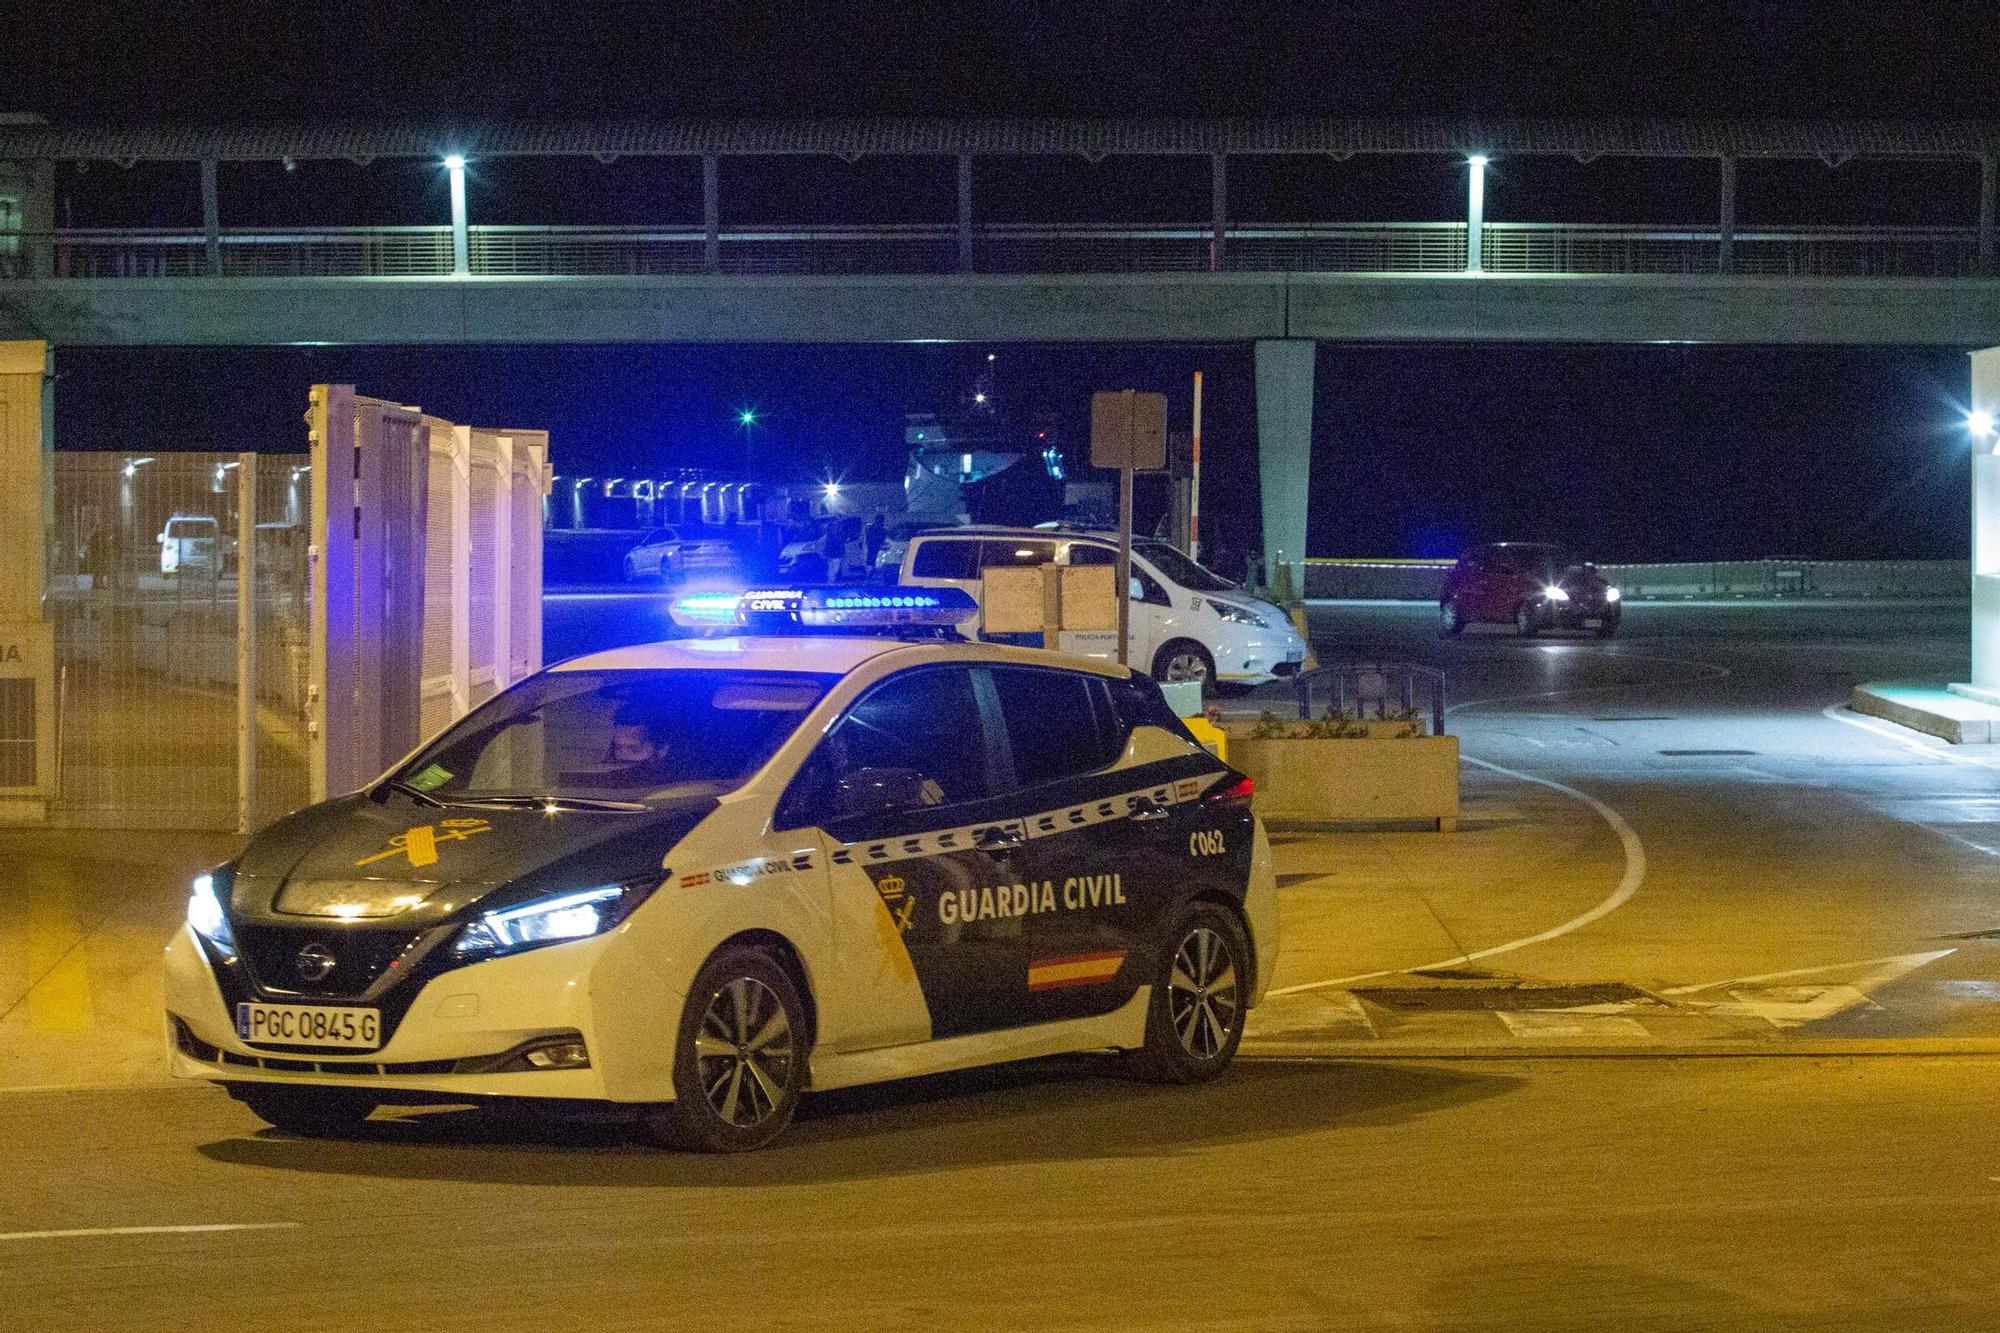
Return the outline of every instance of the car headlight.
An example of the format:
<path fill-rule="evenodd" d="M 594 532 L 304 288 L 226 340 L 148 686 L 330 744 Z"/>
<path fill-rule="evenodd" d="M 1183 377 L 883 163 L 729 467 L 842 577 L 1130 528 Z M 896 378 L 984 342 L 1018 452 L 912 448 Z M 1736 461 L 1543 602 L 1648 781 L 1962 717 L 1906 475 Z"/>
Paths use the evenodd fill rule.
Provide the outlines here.
<path fill-rule="evenodd" d="M 193 879 L 187 909 L 187 920 L 190 927 L 200 936 L 226 954 L 233 955 L 236 948 L 232 931 L 215 886 L 214 875 L 205 872 Z"/>
<path fill-rule="evenodd" d="M 1541 592 L 1546 600 L 1552 602 L 1566 602 L 1570 600 L 1570 595 L 1565 589 L 1557 585 L 1546 585 Z"/>
<path fill-rule="evenodd" d="M 537 947 L 586 938 L 603 933 L 622 921 L 660 880 L 652 877 L 632 883 L 609 885 L 550 896 L 481 914 L 466 926 L 453 946 L 453 954 L 464 960 L 496 957 Z"/>
<path fill-rule="evenodd" d="M 1607 602 L 1617 602 L 1621 600 L 1621 593 L 1619 588 L 1615 586 L 1607 586 L 1604 596 Z"/>
<path fill-rule="evenodd" d="M 1264 619 L 1251 609 L 1235 604 L 1211 598 L 1205 599 L 1212 610 L 1225 622 L 1263 626 L 1267 625 Z"/>

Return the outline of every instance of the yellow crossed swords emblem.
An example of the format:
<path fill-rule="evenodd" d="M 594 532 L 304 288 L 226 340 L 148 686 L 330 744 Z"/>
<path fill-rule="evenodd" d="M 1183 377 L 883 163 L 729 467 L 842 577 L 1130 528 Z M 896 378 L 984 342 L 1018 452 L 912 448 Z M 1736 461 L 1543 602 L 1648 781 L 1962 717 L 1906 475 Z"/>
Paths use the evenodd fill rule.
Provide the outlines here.
<path fill-rule="evenodd" d="M 435 864 L 439 859 L 437 844 L 443 842 L 463 840 L 492 830 L 489 822 L 481 818 L 454 818 L 443 820 L 435 825 L 419 825 L 390 838 L 386 850 L 364 858 L 355 863 L 358 868 L 398 856 L 406 856 L 412 869 Z"/>
<path fill-rule="evenodd" d="M 905 895 L 906 883 L 902 878 L 895 876 L 885 876 L 878 882 L 877 887 L 885 905 L 890 908 L 891 917 L 900 933 L 907 933 L 911 926 L 915 904 L 915 895 Z"/>

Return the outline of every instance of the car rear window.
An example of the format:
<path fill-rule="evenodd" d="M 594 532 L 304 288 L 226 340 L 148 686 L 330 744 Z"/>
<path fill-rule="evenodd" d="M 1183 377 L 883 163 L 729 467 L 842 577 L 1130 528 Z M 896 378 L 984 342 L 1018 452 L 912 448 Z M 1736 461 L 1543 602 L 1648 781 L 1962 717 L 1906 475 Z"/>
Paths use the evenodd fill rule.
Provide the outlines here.
<path fill-rule="evenodd" d="M 1016 780 L 1022 786 L 1033 786 L 1096 771 L 1112 762 L 1122 749 L 1123 731 L 1116 725 L 1102 679 L 1076 672 L 1027 668 L 996 668 L 991 671 L 1011 752 Z"/>
<path fill-rule="evenodd" d="M 912 565 L 912 576 L 920 578 L 939 578 L 970 581 L 978 578 L 979 543 L 974 539 L 919 539 Z"/>

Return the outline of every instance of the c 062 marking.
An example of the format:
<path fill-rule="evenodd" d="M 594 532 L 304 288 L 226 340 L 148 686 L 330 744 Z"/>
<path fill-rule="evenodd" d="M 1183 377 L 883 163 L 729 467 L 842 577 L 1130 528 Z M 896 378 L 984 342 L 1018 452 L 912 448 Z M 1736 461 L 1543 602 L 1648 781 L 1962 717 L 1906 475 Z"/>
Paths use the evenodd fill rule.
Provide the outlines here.
<path fill-rule="evenodd" d="M 1213 856 L 1225 854 L 1226 846 L 1224 833 L 1220 830 L 1194 830 L 1189 833 L 1189 855 L 1194 856 Z"/>

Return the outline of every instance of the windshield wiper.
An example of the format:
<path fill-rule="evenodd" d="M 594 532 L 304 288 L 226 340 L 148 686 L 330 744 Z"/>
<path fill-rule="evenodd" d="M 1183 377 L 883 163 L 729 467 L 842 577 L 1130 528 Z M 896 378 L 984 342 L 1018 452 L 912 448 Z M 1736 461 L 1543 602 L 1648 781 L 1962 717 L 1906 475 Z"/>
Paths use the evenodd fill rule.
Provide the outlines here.
<path fill-rule="evenodd" d="M 445 802 L 403 780 L 390 780 L 383 787 L 406 795 L 424 805 L 434 808 L 446 808 Z"/>
<path fill-rule="evenodd" d="M 652 808 L 645 803 L 565 796 L 491 795 L 487 796 L 468 796 L 452 804 L 463 806 L 495 806 L 509 808 L 550 808 L 565 810 L 630 813 L 646 813 Z"/>

